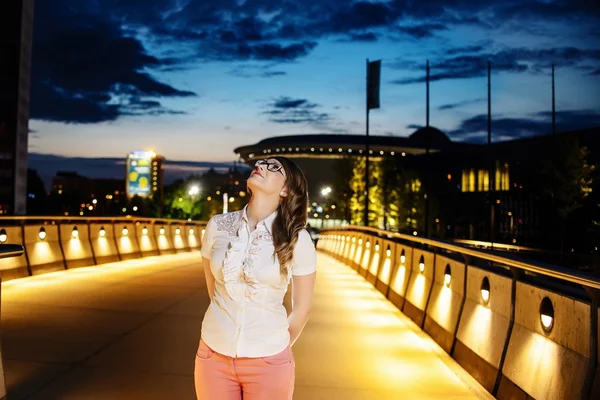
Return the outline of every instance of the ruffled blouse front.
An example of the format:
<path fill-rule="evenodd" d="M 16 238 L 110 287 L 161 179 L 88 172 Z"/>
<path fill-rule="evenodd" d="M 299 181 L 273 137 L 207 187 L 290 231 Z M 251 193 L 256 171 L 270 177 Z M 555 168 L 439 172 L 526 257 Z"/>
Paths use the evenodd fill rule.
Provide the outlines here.
<path fill-rule="evenodd" d="M 244 236 L 248 227 L 246 222 L 242 219 L 236 232 L 236 235 L 232 238 L 224 258 L 222 271 L 224 284 L 225 289 L 232 300 L 237 301 L 244 299 L 249 299 L 258 292 L 260 284 L 254 274 L 255 268 L 261 254 L 261 249 L 266 245 L 272 243 L 272 236 L 267 230 L 264 224 L 259 224 L 256 229 L 252 234 L 253 237 L 247 245 Z"/>

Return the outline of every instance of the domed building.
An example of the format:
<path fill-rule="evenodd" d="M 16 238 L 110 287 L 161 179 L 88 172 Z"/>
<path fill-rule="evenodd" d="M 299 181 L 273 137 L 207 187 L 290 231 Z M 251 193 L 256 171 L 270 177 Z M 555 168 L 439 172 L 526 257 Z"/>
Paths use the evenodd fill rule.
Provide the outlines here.
<path fill-rule="evenodd" d="M 238 147 L 234 151 L 242 161 L 253 167 L 256 160 L 267 157 L 280 155 L 291 158 L 303 169 L 308 181 L 311 201 L 323 200 L 322 190 L 340 180 L 340 168 L 344 168 L 339 161 L 344 159 L 358 157 L 365 157 L 366 147 L 366 135 L 326 134 L 310 134 L 305 135 L 282 136 L 267 138 L 255 144 Z M 422 127 L 408 137 L 386 136 L 369 136 L 369 157 L 371 161 L 379 161 L 384 158 L 394 159 L 398 162 L 428 153 L 432 154 L 454 148 L 461 148 L 469 145 L 453 142 L 439 129 L 431 127 Z"/>

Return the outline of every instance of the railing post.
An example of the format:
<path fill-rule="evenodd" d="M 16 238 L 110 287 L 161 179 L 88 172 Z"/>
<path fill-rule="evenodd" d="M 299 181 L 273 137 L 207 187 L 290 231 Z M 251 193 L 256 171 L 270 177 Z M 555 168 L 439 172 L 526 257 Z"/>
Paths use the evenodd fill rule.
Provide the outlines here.
<path fill-rule="evenodd" d="M 581 395 L 581 400 L 591 400 L 593 395 L 592 391 L 594 386 L 594 382 L 598 363 L 598 309 L 600 298 L 600 290 L 591 288 L 584 287 L 590 298 L 590 358 L 589 356 L 587 371 L 584 384 Z"/>
<path fill-rule="evenodd" d="M 88 237 L 88 241 L 90 245 L 90 248 L 94 265 L 98 265 L 93 244 L 91 228 L 91 220 L 88 219 L 87 222 Z"/>
<path fill-rule="evenodd" d="M 64 270 L 68 269 L 66 257 L 63 246 L 61 230 L 61 223 L 58 221 L 56 221 L 58 236 L 59 250 L 60 248 L 63 264 Z"/>
<path fill-rule="evenodd" d="M 507 331 L 506 339 L 504 344 L 497 375 L 492 394 L 496 398 L 500 387 L 501 381 L 503 374 L 503 368 L 507 354 L 510 341 L 515 320 L 516 296 L 516 290 L 517 282 L 521 280 L 523 272 L 519 269 L 511 267 L 512 277 L 511 292 L 511 296 L 510 319 Z"/>
<path fill-rule="evenodd" d="M 119 246 L 117 235 L 117 224 L 115 220 L 112 220 L 111 223 L 113 230 L 113 240 L 115 244 L 117 256 L 119 261 L 122 261 L 122 258 Z"/>
<path fill-rule="evenodd" d="M 468 271 L 470 260 L 470 256 L 464 255 L 463 253 L 464 263 L 464 269 L 463 290 L 463 294 L 460 307 L 456 325 L 453 335 L 453 342 L 449 354 L 453 355 L 458 338 L 457 337 L 463 312 L 467 297 L 467 289 Z"/>
<path fill-rule="evenodd" d="M 427 312 L 430 302 L 435 283 L 436 264 L 437 260 L 437 249 L 433 249 L 433 260 L 431 284 L 428 294 L 425 306 L 423 312 L 423 318 L 419 327 L 423 330 L 424 330 L 425 323 L 427 316 Z"/>
<path fill-rule="evenodd" d="M 23 243 L 24 254 L 26 261 L 28 275 L 31 276 L 33 275 L 30 263 L 29 257 L 25 240 L 26 240 L 25 231 L 25 220 L 21 220 L 21 224 L 20 225 L 21 229 L 22 245 Z"/>

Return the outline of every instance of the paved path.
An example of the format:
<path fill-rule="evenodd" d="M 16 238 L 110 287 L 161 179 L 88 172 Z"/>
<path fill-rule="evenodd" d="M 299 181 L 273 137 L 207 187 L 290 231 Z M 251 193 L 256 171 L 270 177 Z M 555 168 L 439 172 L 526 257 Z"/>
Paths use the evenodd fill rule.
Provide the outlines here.
<path fill-rule="evenodd" d="M 64 399 L 182 399 L 194 400 L 193 375 L 194 356 L 199 337 L 201 320 L 208 303 L 199 253 L 148 258 L 67 271 L 7 282 L 2 285 L 2 342 L 9 400 L 30 399 L 41 400 Z M 465 399 L 488 398 L 483 389 L 411 322 L 352 270 L 321 254 L 319 258 L 319 269 L 314 312 L 302 337 L 294 347 L 297 368 L 295 400 L 411 399 Z"/>

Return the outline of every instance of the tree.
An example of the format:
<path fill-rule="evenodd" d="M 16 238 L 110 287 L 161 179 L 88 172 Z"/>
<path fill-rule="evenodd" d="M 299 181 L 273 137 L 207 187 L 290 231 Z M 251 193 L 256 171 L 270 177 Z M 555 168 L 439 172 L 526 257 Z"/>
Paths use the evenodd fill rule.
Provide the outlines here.
<path fill-rule="evenodd" d="M 584 205 L 587 197 L 592 193 L 596 165 L 589 161 L 589 151 L 586 146 L 581 146 L 577 136 L 557 137 L 553 157 L 547 157 L 540 160 L 537 171 L 534 172 L 534 185 L 541 201 L 549 198 L 551 216 L 554 222 L 553 231 L 559 231 L 561 253 L 564 249 L 565 234 L 569 220 L 573 213 Z"/>

